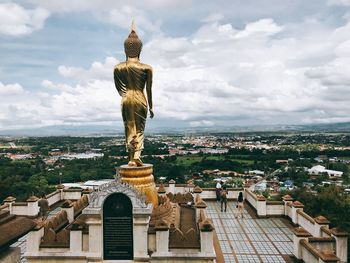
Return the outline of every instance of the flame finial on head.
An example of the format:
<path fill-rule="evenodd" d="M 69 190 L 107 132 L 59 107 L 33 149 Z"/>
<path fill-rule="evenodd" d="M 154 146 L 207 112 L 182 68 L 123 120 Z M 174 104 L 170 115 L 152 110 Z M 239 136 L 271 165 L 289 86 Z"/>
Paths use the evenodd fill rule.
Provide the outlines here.
<path fill-rule="evenodd" d="M 140 55 L 142 47 L 142 43 L 137 34 L 136 33 L 136 27 L 134 21 L 132 21 L 131 30 L 131 32 L 128 37 L 125 41 L 124 44 L 124 48 L 126 56 L 131 58 L 138 57 Z"/>
<path fill-rule="evenodd" d="M 131 33 L 132 31 L 136 32 L 136 26 L 134 20 L 132 20 L 131 29 Z"/>

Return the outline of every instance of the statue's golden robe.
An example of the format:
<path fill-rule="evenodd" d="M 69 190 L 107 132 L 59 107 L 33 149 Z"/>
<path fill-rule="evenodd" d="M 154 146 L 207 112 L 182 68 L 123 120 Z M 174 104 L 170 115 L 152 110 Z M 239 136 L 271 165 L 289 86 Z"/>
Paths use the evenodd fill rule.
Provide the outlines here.
<path fill-rule="evenodd" d="M 127 151 L 132 150 L 136 152 L 142 150 L 144 146 L 144 133 L 148 107 L 146 98 L 144 93 L 144 89 L 146 86 L 149 107 L 152 108 L 151 94 L 152 78 L 152 68 L 148 65 L 137 62 L 130 62 L 126 61 L 117 65 L 114 70 L 114 79 L 116 88 L 122 98 L 121 102 L 123 122 L 125 127 L 126 145 Z"/>

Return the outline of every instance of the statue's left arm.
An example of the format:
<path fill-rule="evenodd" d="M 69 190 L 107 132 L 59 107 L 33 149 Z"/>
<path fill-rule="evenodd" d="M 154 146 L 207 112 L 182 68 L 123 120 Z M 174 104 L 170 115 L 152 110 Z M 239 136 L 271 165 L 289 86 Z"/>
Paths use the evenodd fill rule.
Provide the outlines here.
<path fill-rule="evenodd" d="M 117 66 L 114 70 L 114 78 L 115 86 L 117 90 L 121 97 L 122 96 L 126 93 L 126 84 L 122 79 L 122 75 L 118 67 Z"/>
<path fill-rule="evenodd" d="M 146 86 L 147 98 L 150 115 L 150 118 L 153 118 L 154 115 L 153 110 L 152 93 L 152 85 L 153 71 L 151 67 L 150 66 L 147 70 L 147 79 Z"/>

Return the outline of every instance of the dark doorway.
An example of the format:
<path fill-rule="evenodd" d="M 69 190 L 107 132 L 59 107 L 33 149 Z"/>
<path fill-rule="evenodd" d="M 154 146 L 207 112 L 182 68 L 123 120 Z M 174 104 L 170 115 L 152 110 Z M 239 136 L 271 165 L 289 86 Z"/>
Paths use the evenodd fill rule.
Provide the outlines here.
<path fill-rule="evenodd" d="M 107 197 L 103 205 L 103 235 L 104 257 L 105 260 L 126 260 L 133 259 L 133 227 L 132 208 L 132 204 L 130 198 L 124 194 L 120 193 L 113 193 Z"/>

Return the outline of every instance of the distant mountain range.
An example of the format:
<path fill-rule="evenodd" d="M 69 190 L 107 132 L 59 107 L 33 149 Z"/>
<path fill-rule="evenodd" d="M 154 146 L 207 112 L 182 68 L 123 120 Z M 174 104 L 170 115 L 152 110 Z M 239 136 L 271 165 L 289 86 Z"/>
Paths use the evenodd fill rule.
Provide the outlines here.
<path fill-rule="evenodd" d="M 253 132 L 350 132 L 350 122 L 344 123 L 317 124 L 295 125 L 262 125 L 222 127 L 213 126 L 205 127 L 169 127 L 151 126 L 147 128 L 147 133 L 171 134 L 176 133 L 228 133 L 232 132 L 236 133 Z M 123 128 L 110 125 L 93 125 L 75 126 L 59 125 L 57 126 L 48 126 L 36 128 L 16 129 L 0 130 L 0 136 L 13 136 L 17 137 L 20 136 L 114 136 L 123 134 Z"/>

